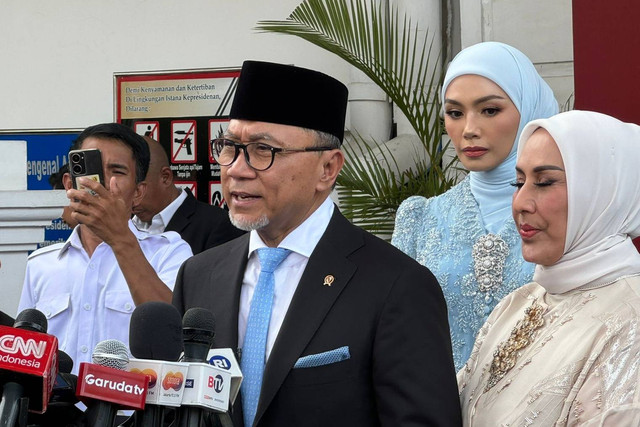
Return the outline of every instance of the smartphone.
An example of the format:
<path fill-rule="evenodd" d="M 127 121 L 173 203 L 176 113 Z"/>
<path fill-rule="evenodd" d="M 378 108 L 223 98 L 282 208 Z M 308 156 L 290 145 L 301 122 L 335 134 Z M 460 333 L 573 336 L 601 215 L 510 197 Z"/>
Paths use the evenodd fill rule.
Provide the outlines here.
<path fill-rule="evenodd" d="M 104 186 L 104 180 L 103 167 L 101 153 L 99 149 L 83 149 L 79 150 L 73 150 L 69 152 L 69 169 L 72 182 L 73 188 L 93 192 L 87 188 L 77 183 L 77 178 L 82 177 L 88 178 L 100 183 Z"/>

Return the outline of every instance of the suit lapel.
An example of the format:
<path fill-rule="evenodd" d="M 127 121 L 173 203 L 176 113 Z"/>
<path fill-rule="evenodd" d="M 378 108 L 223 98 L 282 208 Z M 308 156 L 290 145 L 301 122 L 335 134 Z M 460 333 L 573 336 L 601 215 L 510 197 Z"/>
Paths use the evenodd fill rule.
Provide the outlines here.
<path fill-rule="evenodd" d="M 189 224 L 189 218 L 195 213 L 196 209 L 196 199 L 192 194 L 187 188 L 187 197 L 176 211 L 165 228 L 166 231 L 174 231 L 180 234 Z"/>
<path fill-rule="evenodd" d="M 332 306 L 355 272 L 357 267 L 346 257 L 363 244 L 361 234 L 335 208 L 333 216 L 326 231 L 313 252 L 299 283 L 265 368 L 261 394 L 256 416 L 257 421 L 269 405 L 289 372 L 323 321 Z M 334 280 L 331 286 L 324 285 L 325 279 L 328 275 L 332 275 Z"/>
<path fill-rule="evenodd" d="M 209 280 L 212 285 L 211 294 L 206 296 L 211 302 L 212 310 L 216 319 L 216 333 L 214 347 L 231 348 L 236 352 L 238 343 L 238 320 L 240 293 L 245 269 L 247 262 L 247 256 L 249 241 L 249 233 L 225 245 L 226 255 L 215 264 L 215 268 L 211 270 Z"/>

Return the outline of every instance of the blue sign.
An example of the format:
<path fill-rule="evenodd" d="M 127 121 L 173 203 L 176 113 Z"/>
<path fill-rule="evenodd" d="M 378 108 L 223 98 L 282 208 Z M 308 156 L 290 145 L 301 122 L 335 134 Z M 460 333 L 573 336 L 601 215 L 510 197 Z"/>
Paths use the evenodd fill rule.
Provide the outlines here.
<path fill-rule="evenodd" d="M 61 166 L 67 163 L 67 154 L 74 140 L 76 139 L 80 132 L 43 133 L 6 133 L 0 134 L 0 145 L 2 140 L 23 140 L 27 141 L 27 190 L 48 190 L 52 189 L 48 181 L 51 174 L 57 172 Z"/>
<path fill-rule="evenodd" d="M 50 131 L 38 133 L 0 133 L 0 150 L 3 140 L 23 140 L 27 142 L 27 190 L 51 190 L 52 187 L 49 182 L 49 177 L 60 169 L 67 161 L 67 154 L 73 142 L 81 131 L 67 131 L 61 132 Z M 45 230 L 45 241 L 37 246 L 40 247 L 47 246 L 54 243 L 63 242 L 68 238 L 72 230 L 60 219 L 56 219 Z"/>

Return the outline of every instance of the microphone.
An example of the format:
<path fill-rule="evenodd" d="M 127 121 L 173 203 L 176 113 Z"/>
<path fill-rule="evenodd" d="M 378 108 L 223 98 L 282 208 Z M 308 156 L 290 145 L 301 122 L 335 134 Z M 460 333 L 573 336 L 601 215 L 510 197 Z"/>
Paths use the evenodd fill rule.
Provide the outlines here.
<path fill-rule="evenodd" d="M 229 373 L 206 363 L 207 356 L 215 335 L 215 320 L 213 314 L 209 310 L 202 308 L 190 308 L 183 317 L 183 331 L 184 353 L 183 361 L 190 362 L 181 407 L 179 411 L 178 422 L 178 427 L 203 426 L 210 410 L 225 412 L 229 409 L 229 393 L 231 378 Z M 225 422 L 225 419 L 218 419 L 217 422 Z"/>
<path fill-rule="evenodd" d="M 211 311 L 204 308 L 194 307 L 186 311 L 182 320 L 183 330 L 184 355 L 183 362 L 205 362 L 209 350 L 212 345 L 215 334 L 215 318 Z"/>
<path fill-rule="evenodd" d="M 34 412 L 42 413 L 46 410 L 55 377 L 57 373 L 57 352 L 58 342 L 56 337 L 46 334 L 47 326 L 46 317 L 39 311 L 35 309 L 27 309 L 18 314 L 12 327 L 0 326 L 0 383 L 3 387 L 2 398 L 0 405 L 0 426 L 13 426 L 17 422 L 21 425 L 26 422 L 27 410 Z"/>
<path fill-rule="evenodd" d="M 128 363 L 128 350 L 125 344 L 117 340 L 111 339 L 97 343 L 92 356 L 93 363 L 81 363 L 78 378 L 77 396 L 86 401 L 87 407 L 85 414 L 88 424 L 93 427 L 110 427 L 114 426 L 117 410 L 121 407 L 128 409 L 144 409 L 148 379 L 145 375 L 124 371 Z"/>
<path fill-rule="evenodd" d="M 148 375 L 150 380 L 146 397 L 146 405 L 144 411 L 136 411 L 133 416 L 136 427 L 152 427 L 164 425 L 167 407 L 179 407 L 181 402 L 184 389 L 184 378 L 187 374 L 188 364 L 175 362 L 180 358 L 183 346 L 182 339 L 182 317 L 175 306 L 161 302 L 147 302 L 137 306 L 132 315 L 130 323 L 129 341 L 131 352 L 135 359 L 129 360 L 129 371 Z"/>
<path fill-rule="evenodd" d="M 12 317 L 1 311 L 0 312 L 0 326 L 13 326 L 13 325 L 15 321 Z"/>

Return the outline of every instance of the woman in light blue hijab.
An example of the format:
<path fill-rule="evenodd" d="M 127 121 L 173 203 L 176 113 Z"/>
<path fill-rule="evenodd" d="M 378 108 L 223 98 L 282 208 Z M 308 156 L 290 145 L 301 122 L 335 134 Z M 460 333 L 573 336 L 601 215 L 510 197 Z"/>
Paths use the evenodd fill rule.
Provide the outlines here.
<path fill-rule="evenodd" d="M 525 124 L 534 119 L 550 117 L 558 112 L 558 105 L 550 88 L 538 74 L 532 63 L 523 53 L 508 45 L 497 42 L 484 42 L 465 49 L 454 58 L 447 71 L 442 88 L 442 99 L 445 115 L 445 126 L 463 166 L 470 171 L 463 181 L 442 195 L 428 199 L 418 196 L 406 199 L 398 209 L 392 243 L 432 271 L 441 285 L 447 302 L 455 365 L 460 370 L 471 352 L 476 334 L 498 301 L 516 288 L 531 281 L 534 266 L 524 261 L 521 254 L 520 239 L 511 216 L 512 183 L 515 179 L 516 142 Z"/>

